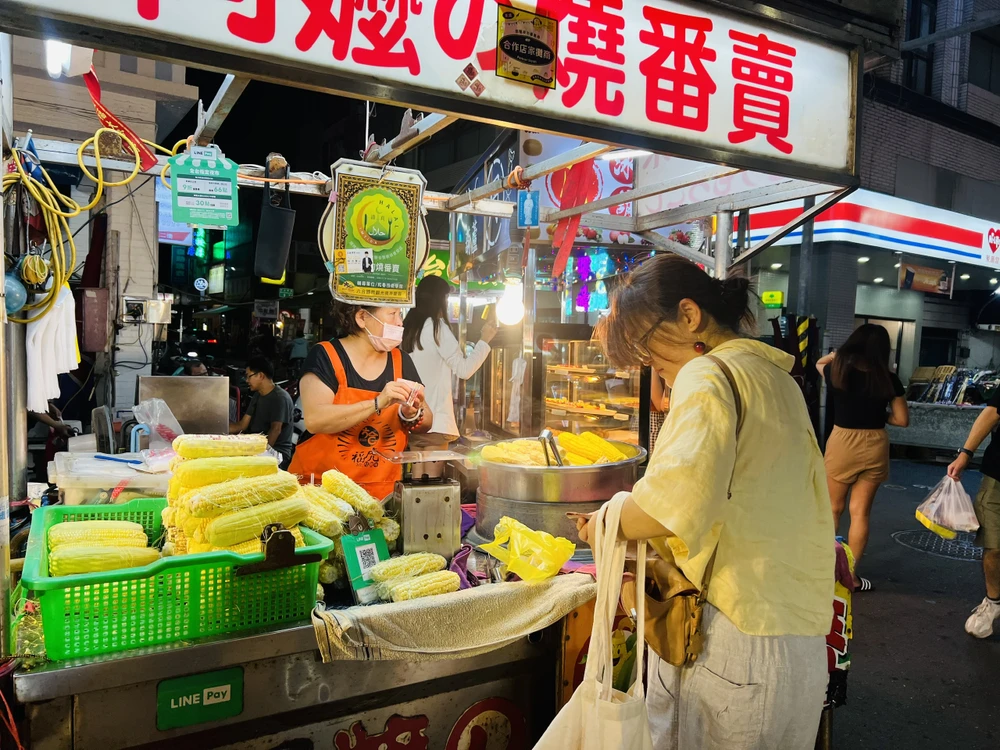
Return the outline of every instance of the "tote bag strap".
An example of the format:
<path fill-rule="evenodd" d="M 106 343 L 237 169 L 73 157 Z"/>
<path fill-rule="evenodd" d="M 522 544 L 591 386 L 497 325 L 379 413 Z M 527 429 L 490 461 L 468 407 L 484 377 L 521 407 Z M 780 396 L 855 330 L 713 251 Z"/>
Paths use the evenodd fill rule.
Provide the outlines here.
<path fill-rule="evenodd" d="M 597 572 L 598 593 L 584 679 L 601 681 L 601 700 L 611 700 L 613 667 L 611 652 L 611 636 L 614 619 L 617 610 L 625 563 L 627 543 L 618 539 L 622 506 L 628 497 L 628 493 L 619 493 L 597 511 L 594 527 L 593 547 Z M 637 642 L 636 678 L 629 692 L 633 697 L 642 697 L 644 693 L 641 677 L 643 673 L 645 614 L 645 601 L 637 602 Z M 644 591 L 646 542 L 638 544 L 637 585 Z"/>
<path fill-rule="evenodd" d="M 741 394 L 731 369 L 724 361 L 717 357 L 709 354 L 705 356 L 719 367 L 727 381 L 732 391 L 737 419 L 735 432 L 737 443 L 741 432 L 745 416 Z M 707 600 L 708 587 L 713 572 L 719 547 L 718 542 L 705 569 L 698 598 L 699 606 Z M 726 495 L 731 498 L 733 482 L 735 475 L 735 460 Z"/>

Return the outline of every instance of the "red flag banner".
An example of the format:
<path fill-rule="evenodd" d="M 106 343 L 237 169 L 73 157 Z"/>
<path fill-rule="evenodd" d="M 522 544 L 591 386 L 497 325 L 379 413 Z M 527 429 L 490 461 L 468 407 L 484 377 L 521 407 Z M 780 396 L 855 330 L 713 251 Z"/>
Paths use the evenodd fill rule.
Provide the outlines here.
<path fill-rule="evenodd" d="M 147 171 L 157 166 L 158 162 L 156 155 L 133 130 L 109 110 L 101 101 L 101 85 L 92 66 L 90 71 L 83 75 L 84 80 L 95 107 L 96 113 L 103 126 L 116 131 L 127 141 L 126 148 L 137 148 L 140 161 L 141 171 Z"/>

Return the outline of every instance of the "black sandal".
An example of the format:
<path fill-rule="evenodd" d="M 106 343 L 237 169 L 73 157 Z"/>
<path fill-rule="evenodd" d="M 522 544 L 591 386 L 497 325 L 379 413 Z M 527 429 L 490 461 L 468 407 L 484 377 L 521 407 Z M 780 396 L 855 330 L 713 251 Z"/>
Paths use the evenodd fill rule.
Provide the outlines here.
<path fill-rule="evenodd" d="M 873 586 L 870 580 L 863 577 L 859 577 L 860 584 L 856 584 L 854 591 L 855 593 L 860 592 L 867 592 L 873 590 Z"/>

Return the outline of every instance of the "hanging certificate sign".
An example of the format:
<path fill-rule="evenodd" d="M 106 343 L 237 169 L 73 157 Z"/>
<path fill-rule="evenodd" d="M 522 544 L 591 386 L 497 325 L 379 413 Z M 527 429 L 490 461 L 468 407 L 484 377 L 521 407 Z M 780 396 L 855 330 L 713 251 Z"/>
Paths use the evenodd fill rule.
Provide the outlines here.
<path fill-rule="evenodd" d="M 419 171 L 394 168 L 385 169 L 350 160 L 341 160 L 332 166 L 336 202 L 328 207 L 319 228 L 319 243 L 327 262 L 334 299 L 353 304 L 409 307 L 414 304 L 415 275 L 422 261 L 419 237 L 422 225 L 421 208 L 426 181 Z"/>

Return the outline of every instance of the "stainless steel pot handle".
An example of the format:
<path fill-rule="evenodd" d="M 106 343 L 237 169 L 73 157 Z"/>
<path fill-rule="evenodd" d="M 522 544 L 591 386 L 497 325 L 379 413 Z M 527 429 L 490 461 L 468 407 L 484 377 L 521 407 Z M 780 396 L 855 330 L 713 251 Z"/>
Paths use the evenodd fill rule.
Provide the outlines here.
<path fill-rule="evenodd" d="M 556 467 L 564 465 L 558 449 L 558 445 L 555 437 L 551 430 L 547 429 L 543 429 L 539 435 L 538 439 L 542 444 L 546 460 L 548 466 L 552 466 L 552 459 L 550 459 L 550 452 L 554 459 Z"/>

